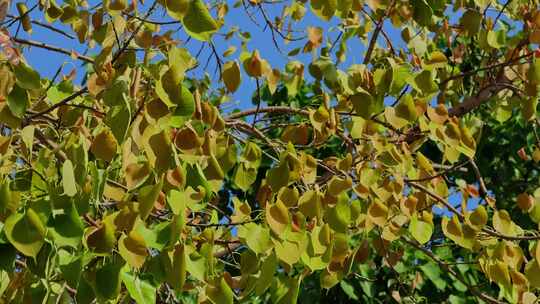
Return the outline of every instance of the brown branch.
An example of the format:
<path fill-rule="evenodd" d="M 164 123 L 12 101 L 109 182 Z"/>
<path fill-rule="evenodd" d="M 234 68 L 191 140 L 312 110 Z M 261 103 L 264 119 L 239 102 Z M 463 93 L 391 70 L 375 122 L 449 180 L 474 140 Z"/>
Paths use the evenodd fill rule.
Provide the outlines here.
<path fill-rule="evenodd" d="M 483 178 L 479 169 L 476 163 L 475 163 L 474 159 L 470 158 L 469 157 L 469 162 L 471 165 L 478 181 L 480 190 L 480 195 L 483 199 L 484 198 L 488 195 L 488 191 Z"/>
<path fill-rule="evenodd" d="M 421 182 L 431 180 L 442 176 L 445 175 L 450 172 L 458 170 L 468 164 L 470 160 L 469 160 L 453 165 L 454 166 L 444 168 L 444 170 L 439 172 L 434 175 L 428 176 L 423 178 L 413 179 L 405 179 L 405 182 Z"/>
<path fill-rule="evenodd" d="M 70 39 L 74 39 L 76 38 L 72 35 L 60 29 L 56 28 L 49 24 L 42 22 L 34 20 L 31 20 L 31 23 L 37 25 L 37 26 L 45 28 L 60 34 Z M 15 19 L 18 17 L 8 14 L 7 17 Z"/>
<path fill-rule="evenodd" d="M 389 5 L 385 12 L 383 16 L 380 17 L 375 29 L 373 33 L 367 49 L 366 56 L 364 57 L 363 64 L 368 64 L 371 59 L 372 53 L 379 35 L 383 28 L 384 22 L 394 5 L 395 1 L 392 1 Z"/>
<path fill-rule="evenodd" d="M 449 210 L 453 213 L 458 216 L 458 218 L 462 221 L 464 220 L 464 216 L 453 206 L 443 198 L 433 192 L 424 186 L 414 182 L 409 182 L 406 183 L 410 185 L 410 186 L 419 190 L 427 194 L 439 202 L 443 205 Z"/>
<path fill-rule="evenodd" d="M 261 139 L 271 148 L 275 151 L 278 156 L 280 154 L 278 149 L 277 148 L 275 143 L 273 142 L 268 138 L 262 132 L 256 128 L 245 122 L 240 120 L 234 120 L 232 121 L 230 120 L 225 123 L 228 125 L 236 126 L 240 131 L 244 130 L 244 131 Z"/>
<path fill-rule="evenodd" d="M 88 92 L 88 89 L 89 88 L 85 87 L 67 97 L 43 111 L 36 113 L 28 117 L 30 118 L 27 119 L 31 120 L 38 117 L 42 116 L 51 112 L 57 108 L 67 104 L 74 99 Z"/>
<path fill-rule="evenodd" d="M 37 41 L 23 39 L 15 37 L 10 38 L 15 42 L 21 44 L 32 46 L 40 48 L 59 53 L 66 54 L 66 55 L 73 56 L 78 59 L 89 63 L 94 63 L 94 59 L 90 57 L 78 54 L 77 52 L 73 52 L 62 48 Z"/>
<path fill-rule="evenodd" d="M 273 106 L 271 107 L 267 107 L 258 109 L 251 109 L 240 112 L 234 113 L 226 117 L 225 116 L 225 120 L 232 120 L 240 118 L 247 116 L 253 115 L 256 113 L 264 113 L 287 114 L 297 114 L 307 116 L 309 115 L 309 111 L 290 107 L 286 106 Z"/>
<path fill-rule="evenodd" d="M 141 22 L 137 27 L 131 34 L 129 38 L 124 43 L 124 44 L 118 51 L 114 56 L 111 62 L 112 63 L 114 64 L 128 47 L 131 42 L 143 26 L 145 22 Z M 158 1 L 154 1 L 154 2 L 147 12 L 143 18 L 145 20 L 149 19 L 148 18 L 152 13 L 155 8 L 156 8 Z"/>
<path fill-rule="evenodd" d="M 368 64 L 371 59 L 372 53 L 373 51 L 379 34 L 382 29 L 384 21 L 384 17 L 380 19 L 373 33 L 370 41 L 368 47 L 366 54 L 363 61 L 363 64 Z"/>
<path fill-rule="evenodd" d="M 502 304 L 504 303 L 482 292 L 475 286 L 471 285 L 458 273 L 454 270 L 446 263 L 438 258 L 434 253 L 418 244 L 405 238 L 402 238 L 402 241 L 420 251 L 421 251 L 435 262 L 443 269 L 454 277 L 459 281 L 466 286 L 469 291 L 479 298 L 488 303 L 498 304 Z"/>
<path fill-rule="evenodd" d="M 233 222 L 227 223 L 201 223 L 203 224 L 195 223 L 189 223 L 185 224 L 188 226 L 197 227 L 207 228 L 210 227 L 226 227 L 244 225 L 249 223 L 253 223 L 259 221 L 256 219 L 252 219 L 254 220 L 248 220 L 240 222 L 236 222 L 232 223 Z"/>
<path fill-rule="evenodd" d="M 260 110 L 261 102 L 260 84 L 259 79 L 260 78 L 256 77 L 256 84 L 257 100 L 257 104 L 253 118 L 252 127 L 255 127 L 255 125 L 257 121 L 257 117 Z"/>
<path fill-rule="evenodd" d="M 479 93 L 475 96 L 468 97 L 461 103 L 449 109 L 448 112 L 449 116 L 455 116 L 460 117 L 468 113 L 477 108 L 490 98 L 495 95 L 500 91 L 509 88 L 509 83 L 495 82 L 481 89 Z"/>
<path fill-rule="evenodd" d="M 482 71 L 489 70 L 500 67 L 504 67 L 512 65 L 519 62 L 522 59 L 533 56 L 535 52 L 530 52 L 513 59 L 511 59 L 511 60 L 499 63 L 490 65 L 473 70 L 454 75 L 442 80 L 439 86 L 442 87 L 447 83 L 452 80 L 453 80 L 473 75 L 478 73 Z"/>

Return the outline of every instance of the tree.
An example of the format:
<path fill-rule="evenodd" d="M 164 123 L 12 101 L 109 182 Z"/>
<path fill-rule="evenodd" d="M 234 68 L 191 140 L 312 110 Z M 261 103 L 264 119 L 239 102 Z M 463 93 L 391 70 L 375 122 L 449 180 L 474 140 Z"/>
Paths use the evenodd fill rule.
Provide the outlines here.
<path fill-rule="evenodd" d="M 540 10 L 528 1 L 374 1 L 340 0 L 285 1 L 241 0 L 236 2 L 192 0 L 170 1 L 43 1 L 12 4 L 0 0 L 0 302 L 131 303 L 318 303 L 359 301 L 369 303 L 535 303 L 540 287 L 540 234 L 539 141 L 537 108 L 540 79 Z M 34 57 L 36 49 L 60 55 L 83 66 L 66 73 L 64 67 L 40 70 Z M 50 32 L 48 41 L 33 40 L 30 34 L 36 29 Z M 52 34 L 69 40 L 72 47 L 60 47 Z"/>

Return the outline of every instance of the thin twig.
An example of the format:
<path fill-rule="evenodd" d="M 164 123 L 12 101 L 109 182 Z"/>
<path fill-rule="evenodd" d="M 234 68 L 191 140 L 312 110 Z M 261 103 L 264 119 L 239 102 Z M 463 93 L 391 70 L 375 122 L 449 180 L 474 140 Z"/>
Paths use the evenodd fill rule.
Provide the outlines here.
<path fill-rule="evenodd" d="M 78 59 L 89 63 L 94 63 L 94 59 L 90 57 L 78 54 L 77 52 L 72 51 L 55 46 L 41 42 L 37 41 L 23 39 L 15 37 L 10 38 L 15 42 L 21 44 L 23 44 L 40 48 L 55 52 L 61 53 L 66 55 L 73 56 Z"/>

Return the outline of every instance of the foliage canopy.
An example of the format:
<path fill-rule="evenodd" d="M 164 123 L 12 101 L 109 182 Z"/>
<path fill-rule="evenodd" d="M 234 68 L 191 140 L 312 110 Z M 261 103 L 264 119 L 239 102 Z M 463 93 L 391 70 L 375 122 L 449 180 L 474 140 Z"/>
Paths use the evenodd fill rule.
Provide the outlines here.
<path fill-rule="evenodd" d="M 222 1 L 186 0 L 126 1 L 43 0 L 16 3 L 0 0 L 0 303 L 130 303 L 180 302 L 185 303 L 290 303 L 362 301 L 368 303 L 478 303 L 535 303 L 540 287 L 540 185 L 539 181 L 540 143 L 537 112 L 540 78 L 540 13 L 534 1 L 350 0 L 254 0 Z M 84 67 L 65 73 L 63 64 L 49 80 L 24 55 L 28 48 L 63 54 Z M 28 38 L 36 26 L 86 47 L 86 54 L 55 46 L 55 39 L 40 42 Z M 254 35 L 265 35 L 267 46 L 251 44 Z M 251 98 L 239 104 L 234 99 Z"/>

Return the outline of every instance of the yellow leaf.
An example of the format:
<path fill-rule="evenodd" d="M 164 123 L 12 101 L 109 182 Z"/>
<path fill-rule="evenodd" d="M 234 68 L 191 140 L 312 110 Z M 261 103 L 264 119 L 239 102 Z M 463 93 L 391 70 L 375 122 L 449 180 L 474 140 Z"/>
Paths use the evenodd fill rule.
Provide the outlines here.
<path fill-rule="evenodd" d="M 118 244 L 118 249 L 120 254 L 125 261 L 131 266 L 135 268 L 140 268 L 144 263 L 145 259 L 148 254 L 145 241 L 143 237 L 137 232 L 133 230 L 126 236 L 124 233 L 120 238 Z"/>
<path fill-rule="evenodd" d="M 241 82 L 241 78 L 240 69 L 238 63 L 235 61 L 229 61 L 223 65 L 222 77 L 226 87 L 229 92 L 235 92 L 238 88 Z"/>
<path fill-rule="evenodd" d="M 97 158 L 110 162 L 112 161 L 117 152 L 117 140 L 109 129 L 105 129 L 99 133 L 93 140 L 91 145 L 90 150 Z"/>
<path fill-rule="evenodd" d="M 388 207 L 381 202 L 380 200 L 376 199 L 370 205 L 368 209 L 368 215 L 371 221 L 377 225 L 381 227 L 382 227 L 386 224 L 387 220 L 388 212 Z"/>
<path fill-rule="evenodd" d="M 488 215 L 486 210 L 484 206 L 480 205 L 473 211 L 473 212 L 468 214 L 466 219 L 468 224 L 472 226 L 475 230 L 481 230 L 487 223 L 488 219 Z"/>
<path fill-rule="evenodd" d="M 506 210 L 499 210 L 495 211 L 492 219 L 495 230 L 505 235 L 513 236 L 517 235 L 516 227 L 515 223 L 511 220 L 510 216 Z"/>

